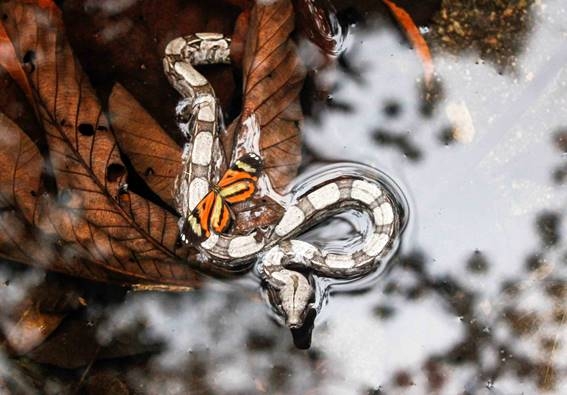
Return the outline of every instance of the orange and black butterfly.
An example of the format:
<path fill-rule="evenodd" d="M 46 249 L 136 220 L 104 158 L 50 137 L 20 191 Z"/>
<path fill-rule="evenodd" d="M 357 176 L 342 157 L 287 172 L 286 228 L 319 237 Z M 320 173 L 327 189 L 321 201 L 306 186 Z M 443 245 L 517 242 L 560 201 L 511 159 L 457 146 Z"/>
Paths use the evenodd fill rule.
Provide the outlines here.
<path fill-rule="evenodd" d="M 226 232 L 230 226 L 232 221 L 233 215 L 229 207 L 230 205 L 246 201 L 252 197 L 256 190 L 256 184 L 262 164 L 260 157 L 254 153 L 249 153 L 236 161 L 224 174 L 216 185 L 212 185 L 211 189 L 197 205 L 188 217 L 184 227 L 184 234 L 188 235 L 190 239 L 197 240 L 202 240 L 210 236 L 211 230 L 218 234 Z"/>

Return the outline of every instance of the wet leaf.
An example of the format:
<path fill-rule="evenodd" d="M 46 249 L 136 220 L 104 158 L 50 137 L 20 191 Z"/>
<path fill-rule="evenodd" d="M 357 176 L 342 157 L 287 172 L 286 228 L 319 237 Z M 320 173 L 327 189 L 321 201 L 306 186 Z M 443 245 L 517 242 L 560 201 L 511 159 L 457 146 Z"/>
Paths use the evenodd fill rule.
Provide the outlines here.
<path fill-rule="evenodd" d="M 0 317 L 0 324 L 5 340 L 11 351 L 17 354 L 25 354 L 43 342 L 60 324 L 69 312 L 84 306 L 85 302 L 70 284 L 66 285 L 60 284 L 53 281 L 44 281 L 35 286 L 26 287 L 34 283 L 34 279 L 39 280 L 42 276 L 26 275 L 16 272 L 2 279 L 9 284 L 6 289 L 0 294 L 0 302 L 3 307 Z M 17 295 L 21 295 L 20 300 L 14 300 Z"/>
<path fill-rule="evenodd" d="M 274 188 L 279 192 L 283 191 L 296 175 L 301 159 L 301 142 L 299 132 L 299 124 L 302 119 L 299 97 L 305 75 L 305 71 L 290 35 L 294 28 L 294 18 L 293 7 L 289 1 L 283 0 L 267 3 L 258 3 L 251 11 L 243 59 L 244 92 L 243 97 L 243 110 L 240 118 L 230 125 L 224 144 L 225 148 L 233 146 L 232 138 L 241 139 L 245 136 L 240 135 L 246 129 L 240 127 L 240 123 L 253 113 L 257 116 L 261 129 L 260 145 L 265 169 Z M 229 151 L 226 157 L 230 157 Z"/>
<path fill-rule="evenodd" d="M 127 385 L 127 381 L 118 374 L 110 370 L 103 370 L 90 375 L 84 386 L 88 395 L 105 395 L 109 394 L 116 395 L 128 395 L 132 393 Z"/>
<path fill-rule="evenodd" d="M 0 172 L 0 207 L 5 208 L 12 207 L 16 208 L 28 222 L 32 222 L 39 192 L 43 160 L 36 146 L 26 135 L 22 133 L 17 125 L 4 115 L 0 113 L 0 153 L 0 164 L 2 164 L 2 172 Z"/>
<path fill-rule="evenodd" d="M 109 109 L 113 130 L 121 149 L 129 158 L 133 166 L 148 185 L 162 200 L 174 207 L 173 188 L 175 178 L 181 170 L 181 160 L 182 150 L 165 132 L 160 126 L 121 84 L 115 85 L 109 98 Z"/>
<path fill-rule="evenodd" d="M 328 54 L 333 55 L 337 55 L 343 49 L 344 38 L 347 34 L 343 32 L 335 13 L 335 10 L 332 3 L 327 0 L 296 0 L 294 2 L 298 17 L 298 24 L 300 29 L 311 41 Z"/>
<path fill-rule="evenodd" d="M 101 344 L 97 339 L 97 327 L 94 323 L 77 318 L 72 320 L 67 320 L 44 342 L 26 355 L 37 363 L 48 364 L 67 369 L 72 369 L 88 365 L 94 360 L 120 358 L 148 353 L 159 349 L 158 345 L 144 342 L 138 339 L 135 333 L 126 333 L 115 337 L 107 344 Z"/>
<path fill-rule="evenodd" d="M 412 18 L 404 9 L 400 7 L 390 0 L 382 0 L 388 7 L 396 19 L 403 29 L 408 39 L 414 47 L 423 65 L 424 71 L 424 79 L 427 86 L 429 88 L 433 82 L 434 70 L 434 66 L 429 47 L 426 42 Z"/>
<path fill-rule="evenodd" d="M 178 100 L 178 94 L 169 84 L 164 74 L 162 60 L 166 44 L 174 38 L 191 33 L 213 31 L 230 36 L 240 9 L 221 0 L 199 1 L 171 1 L 149 0 L 141 2 L 94 1 L 86 4 L 83 0 L 69 0 L 61 3 L 66 28 L 71 45 L 90 79 L 101 97 L 106 97 L 117 80 L 133 95 L 172 138 L 176 139 L 179 134 L 175 121 L 175 107 Z M 200 69 L 214 88 L 224 109 L 235 117 L 240 109 L 230 107 L 236 94 L 241 94 L 236 87 L 232 67 L 228 65 L 217 65 Z M 176 142 L 181 143 L 180 137 Z"/>
<path fill-rule="evenodd" d="M 0 23 L 0 66 L 9 72 L 18 83 L 29 101 L 33 96 L 32 90 L 22 65 L 18 60 L 16 56 L 15 50 L 9 37 L 3 25 Z M 26 60 L 31 60 L 31 54 L 27 59 L 23 59 L 24 64 L 27 63 Z"/>
<path fill-rule="evenodd" d="M 126 89 L 118 83 L 113 89 L 109 99 L 109 109 L 112 122 L 112 126 L 121 149 L 130 159 L 133 166 L 151 189 L 165 202 L 173 207 L 174 181 L 181 168 L 181 149 L 165 132 Z M 267 197 L 259 197 L 233 207 L 236 225 L 234 232 L 242 235 L 252 229 L 273 224 L 283 215 L 283 208 L 273 200 Z"/>
<path fill-rule="evenodd" d="M 59 325 L 64 318 L 64 314 L 42 313 L 38 311 L 37 306 L 30 304 L 20 313 L 19 319 L 14 323 L 3 320 L 2 325 L 6 341 L 12 350 L 17 354 L 24 354 L 31 350 L 43 342 Z"/>
<path fill-rule="evenodd" d="M 66 246 L 60 255 L 75 264 L 87 261 L 132 282 L 139 281 L 188 285 L 197 285 L 199 277 L 184 261 L 188 252 L 176 248 L 177 233 L 176 217 L 166 210 L 123 188 L 128 175 L 108 123 L 95 94 L 65 38 L 59 13 L 53 8 L 43 9 L 35 5 L 10 2 L 2 4 L 2 11 L 8 15 L 5 25 L 19 59 L 30 53 L 31 66 L 27 72 L 28 81 L 32 87 L 34 103 L 38 109 L 39 117 L 46 134 L 51 165 L 58 190 L 57 200 L 45 194 L 35 202 L 33 223 L 21 224 L 20 233 L 10 240 L 17 248 L 30 240 L 25 227 L 34 224 L 44 233 L 57 240 L 58 247 Z M 84 269 L 81 274 L 91 278 L 100 278 L 99 272 L 87 276 Z M 63 269 L 60 264 L 55 270 Z M 24 205 L 18 200 L 16 205 Z"/>

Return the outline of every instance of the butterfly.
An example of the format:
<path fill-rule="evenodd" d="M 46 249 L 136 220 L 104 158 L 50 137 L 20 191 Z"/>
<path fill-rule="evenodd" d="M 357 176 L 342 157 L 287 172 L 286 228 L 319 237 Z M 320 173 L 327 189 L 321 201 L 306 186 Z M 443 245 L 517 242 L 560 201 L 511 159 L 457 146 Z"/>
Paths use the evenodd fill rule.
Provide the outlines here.
<path fill-rule="evenodd" d="M 262 163 L 261 158 L 257 155 L 253 153 L 249 153 L 238 159 L 234 163 L 223 175 L 217 184 L 211 185 L 211 189 L 188 216 L 184 226 L 184 234 L 188 235 L 191 240 L 202 240 L 210 236 L 211 230 L 218 234 L 225 233 L 231 225 L 233 219 L 233 215 L 230 209 L 230 205 L 242 202 L 248 200 L 254 195 L 259 172 L 261 171 Z"/>

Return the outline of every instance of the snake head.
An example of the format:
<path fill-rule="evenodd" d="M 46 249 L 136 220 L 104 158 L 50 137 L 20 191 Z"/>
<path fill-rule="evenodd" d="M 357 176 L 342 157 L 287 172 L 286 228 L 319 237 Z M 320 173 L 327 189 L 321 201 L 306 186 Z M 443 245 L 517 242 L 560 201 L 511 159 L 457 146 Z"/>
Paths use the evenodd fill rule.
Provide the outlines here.
<path fill-rule="evenodd" d="M 286 326 L 293 329 L 302 327 L 310 307 L 314 294 L 313 288 L 309 281 L 305 276 L 298 272 L 284 269 L 274 274 L 274 278 L 277 279 L 278 285 L 272 285 L 270 294 L 274 303 L 272 303 L 284 317 Z"/>

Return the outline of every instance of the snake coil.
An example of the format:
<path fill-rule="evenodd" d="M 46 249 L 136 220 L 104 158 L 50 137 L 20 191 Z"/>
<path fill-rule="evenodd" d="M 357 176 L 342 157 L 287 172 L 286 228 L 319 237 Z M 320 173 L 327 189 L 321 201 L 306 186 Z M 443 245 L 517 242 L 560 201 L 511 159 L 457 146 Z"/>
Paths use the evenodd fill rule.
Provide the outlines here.
<path fill-rule="evenodd" d="M 308 274 L 338 279 L 349 279 L 363 276 L 382 267 L 381 263 L 396 249 L 404 223 L 404 207 L 402 195 L 386 182 L 379 181 L 381 174 L 367 167 L 365 172 L 351 171 L 358 165 L 343 164 L 341 168 L 323 170 L 310 180 L 305 180 L 293 189 L 283 216 L 267 233 L 257 230 L 247 235 L 213 234 L 197 247 L 208 255 L 214 264 L 225 270 L 241 269 L 243 263 L 259 260 L 258 271 L 268 288 L 272 305 L 291 329 L 301 327 L 316 294 L 314 285 Z M 194 69 L 193 65 L 230 62 L 230 40 L 222 35 L 213 33 L 200 33 L 174 39 L 167 46 L 163 61 L 165 73 L 171 84 L 183 97 L 176 110 L 180 129 L 187 140 L 183 152 L 183 170 L 177 177 L 175 195 L 178 209 L 181 215 L 180 224 L 181 230 L 188 216 L 209 190 L 209 185 L 219 179 L 224 157 L 219 137 L 222 121 L 214 91 L 206 79 Z M 363 239 L 350 251 L 332 251 L 294 238 L 318 223 L 346 210 L 355 210 L 367 214 L 371 224 Z M 254 152 L 261 157 L 260 149 Z"/>

